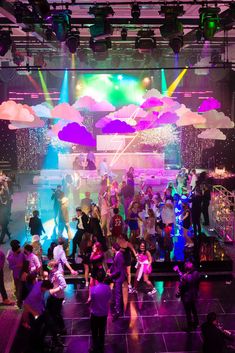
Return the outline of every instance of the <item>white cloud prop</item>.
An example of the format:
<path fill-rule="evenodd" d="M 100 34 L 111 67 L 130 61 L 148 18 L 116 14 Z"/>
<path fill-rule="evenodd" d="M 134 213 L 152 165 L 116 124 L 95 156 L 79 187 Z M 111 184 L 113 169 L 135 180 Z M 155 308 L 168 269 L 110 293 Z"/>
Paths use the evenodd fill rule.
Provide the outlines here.
<path fill-rule="evenodd" d="M 226 140 L 226 136 L 223 132 L 218 129 L 214 128 L 210 129 L 207 129 L 201 132 L 198 136 L 198 138 L 202 139 L 219 140 Z"/>
<path fill-rule="evenodd" d="M 138 117 L 139 118 L 145 118 L 147 114 L 148 113 L 138 106 L 133 104 L 128 105 L 122 107 L 122 108 L 118 110 L 113 113 L 109 114 L 107 117 L 113 116 L 115 120 L 116 119 L 125 119 L 129 118 L 134 119 Z"/>
<path fill-rule="evenodd" d="M 51 113 L 51 109 L 48 104 L 48 103 L 44 102 L 46 103 L 42 103 L 31 107 L 36 115 L 42 118 L 48 118 L 48 119 L 52 118 Z"/>
<path fill-rule="evenodd" d="M 204 124 L 206 120 L 203 116 L 197 113 L 193 112 L 184 105 L 182 104 L 180 108 L 175 111 L 175 112 L 179 117 L 180 118 L 176 121 L 176 125 L 179 126 L 185 126 L 199 124 Z"/>
<path fill-rule="evenodd" d="M 153 89 L 147 91 L 143 96 L 144 99 L 147 99 L 153 97 L 160 98 L 160 100 L 163 96 L 157 89 L 153 88 Z"/>
<path fill-rule="evenodd" d="M 4 102 L 0 105 L 0 120 L 12 120 L 20 122 L 31 122 L 35 119 L 35 115 L 31 107 L 27 105 L 23 105 L 15 102 L 16 101 L 13 101 L 9 100 Z"/>
<path fill-rule="evenodd" d="M 77 111 L 74 107 L 67 103 L 62 103 L 58 105 L 57 105 L 51 110 L 51 114 L 52 118 L 75 122 L 80 124 L 81 123 L 83 122 L 83 117 L 78 110 Z"/>
<path fill-rule="evenodd" d="M 100 111 L 107 112 L 111 112 L 115 111 L 116 108 L 110 103 L 106 101 L 97 102 L 96 100 L 89 96 L 84 96 L 80 98 L 73 104 L 73 107 L 78 110 L 86 110 L 94 112 L 98 112 Z"/>
<path fill-rule="evenodd" d="M 234 122 L 230 121 L 232 120 L 222 112 L 218 112 L 217 110 L 213 110 L 206 112 L 202 115 L 206 120 L 204 124 L 195 124 L 194 127 L 196 128 L 205 129 L 218 128 L 229 129 L 234 128 Z"/>
<path fill-rule="evenodd" d="M 36 118 L 31 122 L 24 123 L 26 122 L 11 121 L 11 122 L 8 126 L 9 129 L 12 130 L 28 128 L 41 128 L 45 126 L 45 121 L 44 121 L 38 117 L 34 117 Z"/>

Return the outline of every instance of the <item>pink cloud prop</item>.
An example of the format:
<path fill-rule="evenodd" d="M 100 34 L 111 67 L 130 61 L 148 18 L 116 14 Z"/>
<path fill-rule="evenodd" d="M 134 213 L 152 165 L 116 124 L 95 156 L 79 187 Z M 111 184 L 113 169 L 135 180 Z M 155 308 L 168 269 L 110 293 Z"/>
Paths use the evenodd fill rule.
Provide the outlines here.
<path fill-rule="evenodd" d="M 27 105 L 23 105 L 15 102 L 16 101 L 13 101 L 9 100 L 4 102 L 0 105 L 0 120 L 12 120 L 20 122 L 31 122 L 35 119 L 35 115 L 31 107 Z"/>
<path fill-rule="evenodd" d="M 181 104 L 175 100 L 169 97 L 163 97 L 162 100 L 163 104 L 162 111 L 167 112 L 165 111 L 169 111 L 174 112 L 175 110 L 180 108 L 181 106 Z"/>
<path fill-rule="evenodd" d="M 180 117 L 179 118 L 176 122 L 176 125 L 179 126 L 185 126 L 199 124 L 204 124 L 206 120 L 203 116 L 193 112 L 184 105 L 182 104 L 180 108 L 176 110 L 176 114 Z"/>
<path fill-rule="evenodd" d="M 58 123 L 57 123 L 53 125 L 51 125 L 50 129 L 47 130 L 47 135 L 50 137 L 56 137 L 54 136 L 58 137 L 58 134 L 60 130 L 62 130 L 63 127 L 67 125 L 67 122 L 60 120 L 59 119 Z"/>
<path fill-rule="evenodd" d="M 198 136 L 198 138 L 203 139 L 220 140 L 226 140 L 226 136 L 223 132 L 218 129 L 214 128 L 210 129 L 207 129 L 201 132 Z"/>
<path fill-rule="evenodd" d="M 80 112 L 75 109 L 74 107 L 67 103 L 62 103 L 56 106 L 51 110 L 51 114 L 52 118 L 59 119 L 67 120 L 68 121 L 72 121 L 77 123 L 81 123 L 83 122 L 83 118 L 80 113 Z"/>
<path fill-rule="evenodd" d="M 110 112 L 115 111 L 115 107 L 113 105 L 106 101 L 97 102 L 96 100 L 89 96 L 84 96 L 80 98 L 73 104 L 73 106 L 74 108 L 80 110 L 86 110 L 95 112 L 95 111 L 99 112 L 98 111 Z"/>
<path fill-rule="evenodd" d="M 43 102 L 45 103 L 38 104 L 34 106 L 32 106 L 32 108 L 35 114 L 39 117 L 45 118 L 49 118 L 50 120 L 51 116 L 51 108 L 47 102 Z"/>
<path fill-rule="evenodd" d="M 77 144 L 88 146 L 96 146 L 96 141 L 95 139 L 89 131 L 83 126 L 82 126 L 75 122 L 67 124 L 60 132 L 59 130 L 58 136 L 60 140 L 72 143 Z"/>
<path fill-rule="evenodd" d="M 102 132 L 105 133 L 134 133 L 135 131 L 135 129 L 131 126 L 125 122 L 123 121 L 118 120 L 114 120 L 109 123 L 103 128 L 102 127 Z"/>
<path fill-rule="evenodd" d="M 122 108 L 118 110 L 113 113 L 109 114 L 108 117 L 113 116 L 115 120 L 116 119 L 121 119 L 132 118 L 134 119 L 138 117 L 139 118 L 145 117 L 146 116 L 146 112 L 138 106 L 133 104 L 128 105 L 122 107 Z"/>
<path fill-rule="evenodd" d="M 143 96 L 144 99 L 147 99 L 153 97 L 160 98 L 160 100 L 163 96 L 157 89 L 153 88 L 153 89 L 147 91 Z"/>
<path fill-rule="evenodd" d="M 9 129 L 12 130 L 27 128 L 41 128 L 45 126 L 45 121 L 39 118 L 40 117 L 35 117 L 35 119 L 31 122 L 24 123 L 26 122 L 11 121 L 11 122 L 8 126 Z"/>
<path fill-rule="evenodd" d="M 145 118 L 146 120 L 151 121 L 155 121 L 157 118 L 158 120 L 159 112 L 151 111 L 153 112 L 148 112 Z"/>
<path fill-rule="evenodd" d="M 199 129 L 206 128 L 220 128 L 229 129 L 234 128 L 234 122 L 230 121 L 232 120 L 222 112 L 219 112 L 215 110 L 210 110 L 212 111 L 205 112 L 203 115 L 203 116 L 206 120 L 204 124 L 198 124 L 193 126 L 196 128 L 201 128 Z"/>
<path fill-rule="evenodd" d="M 203 100 L 197 111 L 201 113 L 221 108 L 221 103 L 217 100 L 215 98 L 211 97 L 212 98 L 208 98 L 205 100 Z"/>
<path fill-rule="evenodd" d="M 106 125 L 112 121 L 113 120 L 107 117 L 104 117 L 100 119 L 96 122 L 95 127 L 98 128 L 102 128 L 106 126 Z"/>
<path fill-rule="evenodd" d="M 147 98 L 147 100 L 146 100 L 142 103 L 140 107 L 144 109 L 150 109 L 154 107 L 158 107 L 163 105 L 163 103 L 159 98 L 155 97 L 149 97 L 151 98 Z"/>
<path fill-rule="evenodd" d="M 162 114 L 161 114 L 158 119 L 157 121 L 159 125 L 170 124 L 175 124 L 178 119 L 179 118 L 177 114 L 171 112 L 167 112 Z"/>

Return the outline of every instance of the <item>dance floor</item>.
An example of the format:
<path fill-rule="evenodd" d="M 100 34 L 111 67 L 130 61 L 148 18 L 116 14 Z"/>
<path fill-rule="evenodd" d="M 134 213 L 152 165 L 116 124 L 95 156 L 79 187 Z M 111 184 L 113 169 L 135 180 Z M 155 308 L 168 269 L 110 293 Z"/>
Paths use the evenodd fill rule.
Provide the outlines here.
<path fill-rule="evenodd" d="M 177 288 L 177 283 L 173 281 L 168 282 L 156 281 L 155 286 L 158 292 L 153 296 L 149 296 L 143 292 L 129 295 L 129 302 L 125 315 L 121 317 L 116 321 L 112 322 L 111 311 L 108 320 L 105 349 L 105 353 L 143 353 L 174 352 L 183 353 L 187 352 L 201 353 L 202 341 L 200 332 L 200 328 L 193 332 L 189 333 L 182 331 L 186 325 L 183 307 L 179 299 L 176 299 L 175 295 Z M 87 289 L 82 289 L 80 284 L 76 283 L 72 283 L 68 285 L 66 292 L 66 300 L 63 308 L 66 327 L 67 331 L 67 335 L 63 337 L 65 348 L 60 352 L 69 353 L 87 353 L 91 342 L 89 319 L 89 306 L 85 303 L 87 299 L 88 293 Z M 235 300 L 234 295 L 235 287 L 235 283 L 225 285 L 225 281 L 203 281 L 200 285 L 198 308 L 200 324 L 204 321 L 207 313 L 211 311 L 218 313 L 219 321 L 224 324 L 224 328 L 231 330 L 235 334 Z M 21 328 L 19 331 L 13 346 L 11 353 L 20 353 L 27 352 L 28 332 Z"/>

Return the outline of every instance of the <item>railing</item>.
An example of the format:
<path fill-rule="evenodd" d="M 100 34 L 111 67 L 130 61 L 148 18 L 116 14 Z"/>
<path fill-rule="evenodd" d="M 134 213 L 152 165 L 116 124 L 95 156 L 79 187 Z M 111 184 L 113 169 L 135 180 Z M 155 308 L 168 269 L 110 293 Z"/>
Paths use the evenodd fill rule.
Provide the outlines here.
<path fill-rule="evenodd" d="M 217 233 L 223 240 L 224 242 L 231 243 L 234 241 L 235 233 L 235 193 L 229 191 L 224 187 L 220 185 L 213 186 L 213 190 L 211 204 L 211 224 Z"/>

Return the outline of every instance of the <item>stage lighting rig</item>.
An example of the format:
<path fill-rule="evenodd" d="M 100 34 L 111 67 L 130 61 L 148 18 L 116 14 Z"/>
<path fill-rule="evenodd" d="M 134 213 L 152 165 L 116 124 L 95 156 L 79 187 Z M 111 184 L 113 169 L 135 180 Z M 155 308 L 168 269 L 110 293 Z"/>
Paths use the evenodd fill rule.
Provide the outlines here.
<path fill-rule="evenodd" d="M 71 13 L 73 13 L 69 10 L 53 10 L 52 13 L 52 17 L 51 15 L 50 20 L 52 23 L 52 28 L 53 32 L 55 32 L 56 37 L 60 42 L 64 42 L 66 39 L 68 34 L 71 29 Z"/>
<path fill-rule="evenodd" d="M 96 38 L 101 37 L 103 39 L 110 36 L 113 32 L 112 26 L 111 25 L 107 19 L 110 15 L 114 16 L 114 11 L 110 5 L 102 6 L 95 5 L 95 6 L 89 8 L 89 12 L 87 12 L 91 15 L 94 15 L 95 19 L 95 21 L 94 25 L 91 25 L 89 29 L 90 29 L 90 33 L 92 37 Z"/>
<path fill-rule="evenodd" d="M 203 33 L 204 39 L 209 40 L 213 38 L 215 34 L 220 28 L 220 17 L 219 19 L 220 8 L 216 7 L 203 7 L 199 9 L 200 20 L 199 27 Z"/>
<path fill-rule="evenodd" d="M 140 18 L 141 12 L 141 10 L 139 4 L 136 2 L 134 2 L 131 7 L 131 15 L 134 21 L 136 21 Z"/>
<path fill-rule="evenodd" d="M 32 6 L 33 13 L 37 16 L 39 17 L 37 18 L 46 19 L 50 14 L 50 5 L 47 0 L 28 0 L 30 5 Z"/>
<path fill-rule="evenodd" d="M 0 30 L 0 56 L 4 56 L 8 51 L 10 48 L 12 44 L 12 41 L 10 31 L 6 31 L 2 30 L 1 32 Z"/>
<path fill-rule="evenodd" d="M 33 24 L 38 21 L 35 20 L 37 20 L 32 12 L 28 9 L 27 5 L 23 3 L 20 1 L 16 1 L 14 4 L 14 15 L 17 23 L 24 23 L 29 24 Z"/>
<path fill-rule="evenodd" d="M 164 23 L 160 28 L 160 32 L 163 38 L 165 38 L 169 40 L 169 46 L 171 47 L 175 54 L 178 54 L 183 46 L 183 26 L 178 17 L 183 15 L 185 12 L 183 8 L 183 6 L 179 5 L 171 6 L 163 5 L 165 6 L 161 6 L 161 10 L 159 12 L 160 15 L 164 15 L 165 19 Z"/>
<path fill-rule="evenodd" d="M 121 38 L 124 42 L 125 41 L 127 40 L 127 35 L 128 33 L 126 28 L 124 26 L 121 31 Z"/>
<path fill-rule="evenodd" d="M 229 9 L 228 9 L 221 14 L 220 16 L 221 26 L 224 29 L 222 30 L 227 30 L 227 31 L 232 29 L 235 23 L 235 2 L 231 2 L 230 6 L 229 4 Z"/>
<path fill-rule="evenodd" d="M 66 40 L 66 44 L 70 52 L 71 53 L 75 53 L 80 44 L 80 32 L 78 31 L 70 31 L 67 36 Z"/>
<path fill-rule="evenodd" d="M 98 53 L 103 53 L 108 51 L 112 46 L 112 44 L 110 38 L 98 39 L 97 41 L 96 39 L 91 37 L 90 40 L 90 48 L 91 48 L 93 52 Z"/>
<path fill-rule="evenodd" d="M 150 29 L 146 29 L 146 30 L 143 29 L 137 32 L 137 37 L 135 41 L 135 47 L 140 53 L 144 53 L 152 51 L 156 46 L 156 38 L 153 36 L 155 35 L 154 31 Z"/>

